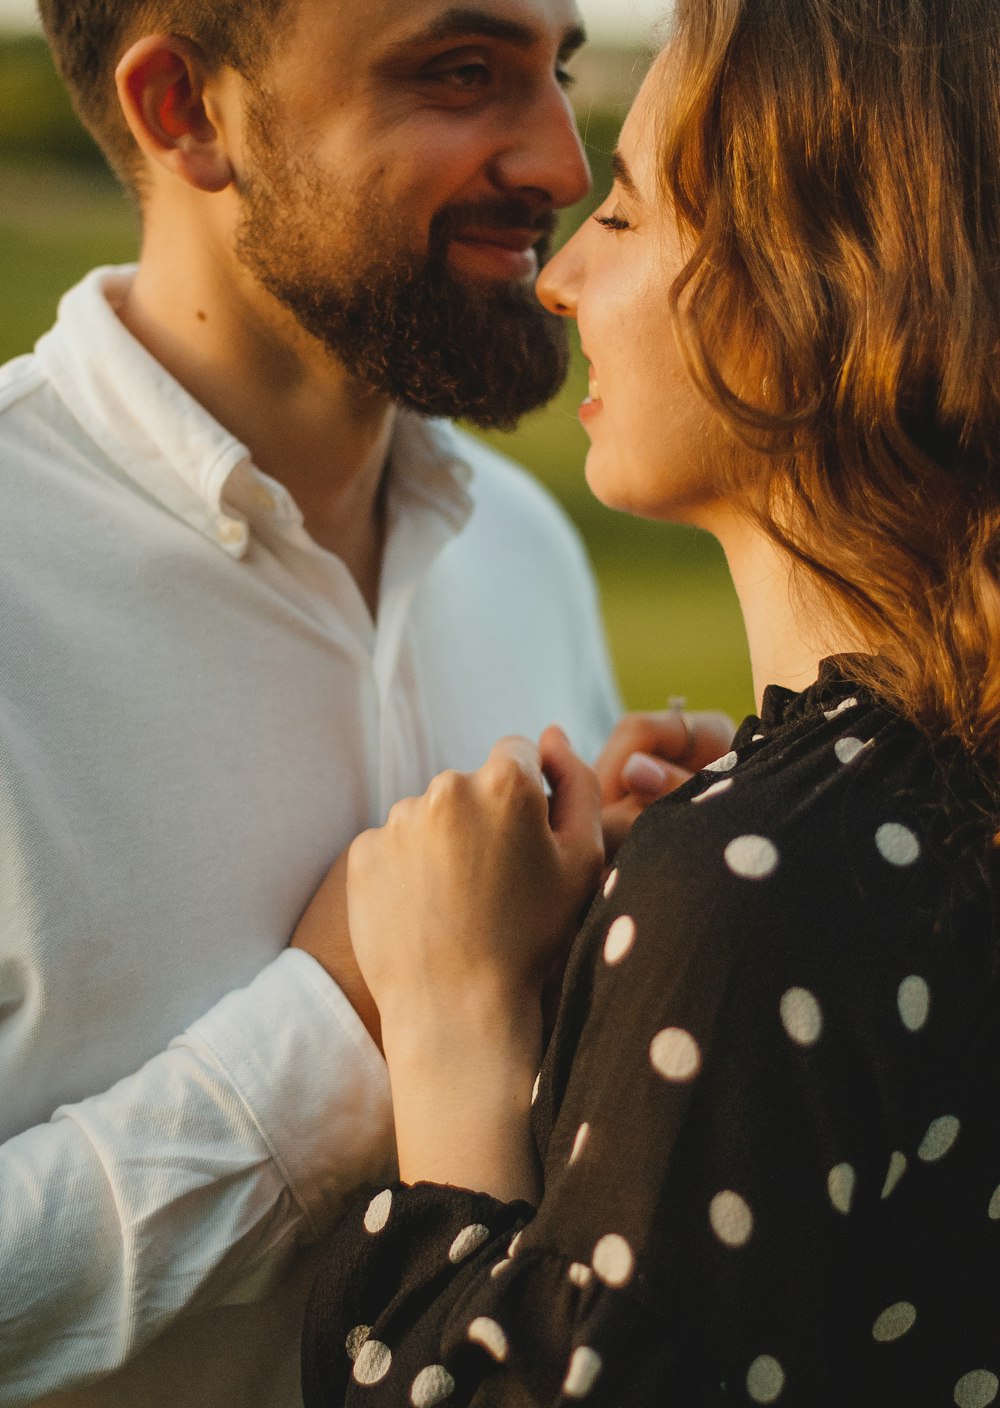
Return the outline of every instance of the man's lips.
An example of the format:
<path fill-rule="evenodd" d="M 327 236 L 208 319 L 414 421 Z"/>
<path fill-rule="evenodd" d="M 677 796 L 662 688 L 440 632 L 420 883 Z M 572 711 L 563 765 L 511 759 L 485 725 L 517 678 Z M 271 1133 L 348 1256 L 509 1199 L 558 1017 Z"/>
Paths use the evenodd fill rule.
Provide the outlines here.
<path fill-rule="evenodd" d="M 460 243 L 483 244 L 491 245 L 513 252 L 525 253 L 533 248 L 544 236 L 546 232 L 535 229 L 518 229 L 487 227 L 468 227 L 454 235 L 453 239 Z"/>
<path fill-rule="evenodd" d="M 484 225 L 464 226 L 451 236 L 451 258 L 475 276 L 510 281 L 519 281 L 537 276 L 539 262 L 536 247 L 547 235 L 547 230 L 529 227 L 492 226 Z"/>

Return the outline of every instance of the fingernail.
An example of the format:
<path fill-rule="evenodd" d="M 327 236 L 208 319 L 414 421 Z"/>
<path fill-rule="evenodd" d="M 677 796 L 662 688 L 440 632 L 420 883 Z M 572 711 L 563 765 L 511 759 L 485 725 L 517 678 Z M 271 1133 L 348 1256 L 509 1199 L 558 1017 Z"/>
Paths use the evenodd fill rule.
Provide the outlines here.
<path fill-rule="evenodd" d="M 624 766 L 622 775 L 624 781 L 631 791 L 646 793 L 659 793 L 667 781 L 668 773 L 664 765 L 648 754 L 638 752 L 631 755 Z"/>

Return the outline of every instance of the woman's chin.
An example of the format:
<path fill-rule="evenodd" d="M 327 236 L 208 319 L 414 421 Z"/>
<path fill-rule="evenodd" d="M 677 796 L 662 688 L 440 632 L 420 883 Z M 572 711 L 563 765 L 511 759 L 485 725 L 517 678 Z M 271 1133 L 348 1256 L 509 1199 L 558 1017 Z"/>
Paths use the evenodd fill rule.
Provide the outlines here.
<path fill-rule="evenodd" d="M 585 463 L 585 476 L 588 486 L 595 497 L 609 509 L 635 516 L 647 518 L 660 518 L 658 502 L 641 494 L 641 488 L 627 472 L 623 472 L 621 461 L 612 459 L 605 450 L 592 446 L 587 455 Z"/>

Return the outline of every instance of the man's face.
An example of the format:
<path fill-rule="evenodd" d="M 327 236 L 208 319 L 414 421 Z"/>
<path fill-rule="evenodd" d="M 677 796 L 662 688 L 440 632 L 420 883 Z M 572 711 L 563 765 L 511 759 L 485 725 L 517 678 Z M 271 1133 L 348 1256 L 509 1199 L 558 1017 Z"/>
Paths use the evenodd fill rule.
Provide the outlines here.
<path fill-rule="evenodd" d="M 566 356 L 562 321 L 540 309 L 532 287 L 558 209 L 583 197 L 590 178 L 565 93 L 564 63 L 582 39 L 574 0 L 477 0 L 459 6 L 428 0 L 299 0 L 292 31 L 281 39 L 248 104 L 239 253 L 244 263 L 362 385 L 427 414 L 467 417 L 482 425 L 507 425 L 554 395 L 564 375 Z"/>

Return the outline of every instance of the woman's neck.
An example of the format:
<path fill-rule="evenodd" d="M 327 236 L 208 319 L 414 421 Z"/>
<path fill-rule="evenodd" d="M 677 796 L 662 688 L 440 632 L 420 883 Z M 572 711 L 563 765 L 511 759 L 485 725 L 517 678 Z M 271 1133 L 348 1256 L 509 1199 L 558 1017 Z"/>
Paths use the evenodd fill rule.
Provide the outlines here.
<path fill-rule="evenodd" d="M 797 691 L 807 687 L 816 679 L 819 661 L 829 655 L 867 649 L 863 642 L 839 621 L 820 590 L 810 588 L 802 573 L 793 575 L 793 562 L 764 533 L 741 517 L 726 514 L 723 521 L 712 522 L 711 530 L 722 544 L 741 607 L 749 648 L 755 697 L 759 711 L 765 686 L 773 683 Z"/>

